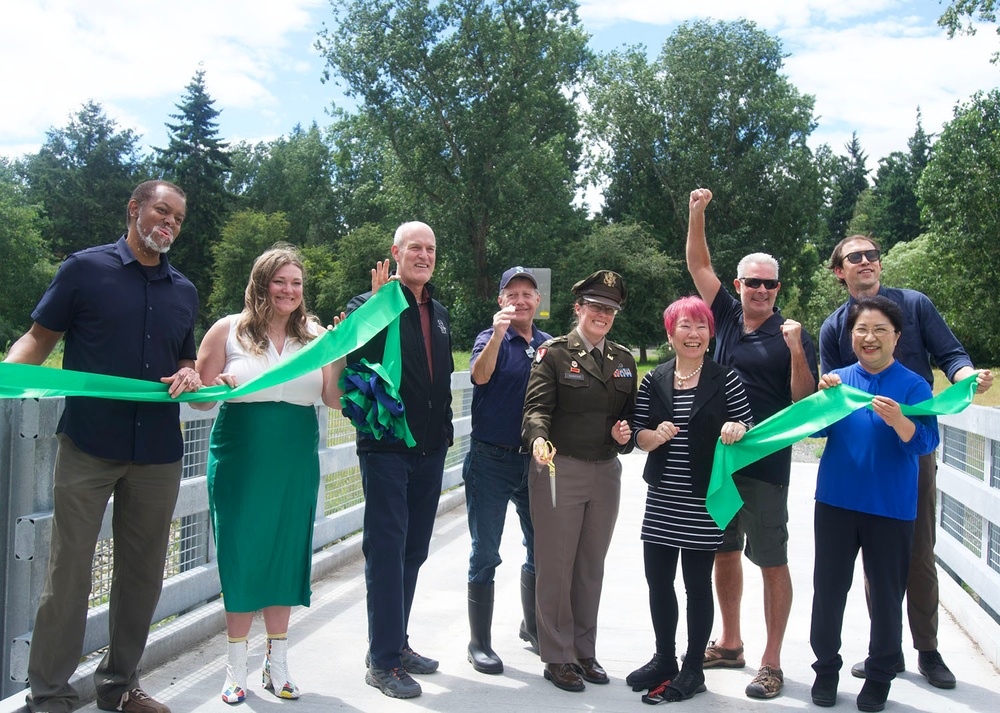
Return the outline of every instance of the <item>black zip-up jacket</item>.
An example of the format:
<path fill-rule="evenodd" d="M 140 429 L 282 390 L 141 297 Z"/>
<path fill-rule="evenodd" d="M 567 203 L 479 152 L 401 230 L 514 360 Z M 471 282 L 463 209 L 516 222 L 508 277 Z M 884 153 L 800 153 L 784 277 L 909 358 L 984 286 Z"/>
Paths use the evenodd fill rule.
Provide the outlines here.
<path fill-rule="evenodd" d="M 429 452 L 453 443 L 451 376 L 454 369 L 452 353 L 449 314 L 442 304 L 433 299 L 433 286 L 429 283 L 425 285 L 431 306 L 431 345 L 433 372 L 429 369 L 421 326 L 419 307 L 412 292 L 400 283 L 408 305 L 400 317 L 400 343 L 402 363 L 401 383 L 399 389 L 408 425 L 417 445 L 411 450 L 403 441 L 389 442 L 374 439 L 357 433 L 357 451 Z M 359 362 L 362 357 L 381 364 L 387 331 L 383 330 L 362 347 L 348 355 L 347 364 Z M 352 298 L 345 309 L 348 314 L 366 302 L 373 295 L 370 291 Z"/>

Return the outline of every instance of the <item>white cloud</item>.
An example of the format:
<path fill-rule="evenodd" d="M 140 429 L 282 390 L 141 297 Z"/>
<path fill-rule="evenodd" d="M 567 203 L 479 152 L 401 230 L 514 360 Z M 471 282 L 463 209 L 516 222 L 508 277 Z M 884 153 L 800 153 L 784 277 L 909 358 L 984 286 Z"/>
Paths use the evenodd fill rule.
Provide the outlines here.
<path fill-rule="evenodd" d="M 313 30 L 310 11 L 325 4 L 325 0 L 229 0 L 175 0 L 168 4 L 137 3 L 130 0 L 19 0 L 4 4 L 4 21 L 0 27 L 0 65 L 5 68 L 4 90 L 0 96 L 0 136 L 6 152 L 38 138 L 47 127 L 65 125 L 66 117 L 89 99 L 95 99 L 124 126 L 142 130 L 138 117 L 117 107 L 138 101 L 177 102 L 200 63 L 206 70 L 207 89 L 220 107 L 261 109 L 277 102 L 271 90 L 277 71 L 304 71 L 305 65 L 290 54 L 302 55 L 299 47 L 289 47 L 289 35 Z"/>
<path fill-rule="evenodd" d="M 744 0 L 718 0 L 696 11 L 692 9 L 692 4 L 667 0 L 580 0 L 580 17 L 586 26 L 597 27 L 624 21 L 669 25 L 700 17 L 708 17 L 720 20 L 732 20 L 745 17 L 768 29 L 791 26 L 800 26 L 813 22 L 840 22 L 906 6 L 905 0 L 753 0 L 752 4 Z"/>
<path fill-rule="evenodd" d="M 956 102 L 964 101 L 976 91 L 996 85 L 1000 71 L 988 61 L 996 47 L 996 35 L 981 32 L 975 37 L 948 38 L 934 30 L 919 31 L 910 26 L 874 23 L 841 30 L 812 28 L 792 38 L 798 47 L 786 61 L 785 69 L 792 82 L 802 91 L 815 96 L 819 126 L 813 137 L 813 144 L 829 143 L 836 153 L 843 153 L 843 145 L 856 129 L 873 168 L 879 158 L 895 150 L 906 150 L 906 140 L 914 132 L 917 106 L 922 110 L 924 131 L 935 133 L 951 118 Z"/>

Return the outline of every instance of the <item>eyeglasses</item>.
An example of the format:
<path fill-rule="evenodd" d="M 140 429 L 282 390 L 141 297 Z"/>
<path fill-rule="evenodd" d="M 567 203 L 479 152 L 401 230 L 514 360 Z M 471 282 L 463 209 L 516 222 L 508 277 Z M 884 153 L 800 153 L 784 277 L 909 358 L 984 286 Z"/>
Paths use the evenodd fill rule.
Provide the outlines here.
<path fill-rule="evenodd" d="M 780 283 L 778 279 L 766 279 L 747 277 L 741 277 L 743 278 L 738 278 L 743 284 L 752 289 L 757 289 L 762 286 L 768 290 L 772 290 L 777 289 Z"/>
<path fill-rule="evenodd" d="M 871 249 L 869 250 L 857 251 L 849 253 L 843 259 L 853 264 L 857 264 L 861 263 L 863 257 L 872 263 L 876 262 L 880 260 L 880 250 L 876 249 Z"/>
<path fill-rule="evenodd" d="M 597 314 L 602 314 L 614 316 L 620 311 L 618 308 L 598 303 L 588 301 L 584 301 L 582 305 L 591 311 Z"/>
<path fill-rule="evenodd" d="M 870 334 L 879 339 L 883 338 L 891 334 L 896 333 L 896 330 L 885 327 L 876 327 L 870 330 L 862 327 L 856 327 L 852 330 L 852 334 L 857 338 L 861 339 L 865 338 Z"/>

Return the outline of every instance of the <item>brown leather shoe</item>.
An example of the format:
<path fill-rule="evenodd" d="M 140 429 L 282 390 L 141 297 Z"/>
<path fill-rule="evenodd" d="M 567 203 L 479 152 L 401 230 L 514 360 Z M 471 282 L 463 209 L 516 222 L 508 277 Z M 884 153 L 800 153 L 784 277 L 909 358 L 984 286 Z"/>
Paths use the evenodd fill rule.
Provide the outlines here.
<path fill-rule="evenodd" d="M 585 681 L 596 684 L 606 684 L 610 681 L 607 673 L 595 658 L 579 659 L 575 668 L 580 675 Z"/>
<path fill-rule="evenodd" d="M 579 692 L 585 690 L 585 685 L 573 664 L 565 663 L 550 663 L 545 666 L 543 675 L 546 680 L 550 680 L 556 687 L 566 691 Z"/>

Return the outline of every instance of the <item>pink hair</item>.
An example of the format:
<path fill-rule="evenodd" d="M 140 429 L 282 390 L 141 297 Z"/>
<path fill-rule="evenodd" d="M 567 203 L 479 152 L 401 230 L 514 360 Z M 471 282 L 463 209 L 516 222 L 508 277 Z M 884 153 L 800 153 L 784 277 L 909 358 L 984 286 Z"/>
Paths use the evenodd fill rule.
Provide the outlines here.
<path fill-rule="evenodd" d="M 670 304 L 665 310 L 663 316 L 666 333 L 670 336 L 679 320 L 685 317 L 693 321 L 702 321 L 707 322 L 711 336 L 715 335 L 714 317 L 708 305 L 699 296 L 687 296 L 679 299 Z"/>

